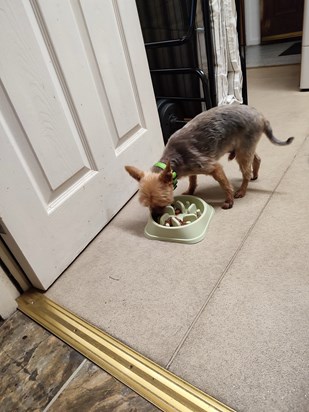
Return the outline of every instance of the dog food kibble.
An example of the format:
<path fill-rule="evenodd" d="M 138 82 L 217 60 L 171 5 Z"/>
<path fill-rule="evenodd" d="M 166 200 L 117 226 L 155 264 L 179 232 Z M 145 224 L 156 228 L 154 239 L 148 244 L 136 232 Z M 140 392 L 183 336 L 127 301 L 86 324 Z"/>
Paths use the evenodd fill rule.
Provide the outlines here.
<path fill-rule="evenodd" d="M 186 225 L 191 223 L 198 219 L 201 215 L 201 211 L 197 207 L 195 203 L 191 203 L 186 200 L 185 205 L 178 200 L 174 203 L 176 204 L 170 205 L 165 207 L 164 212 L 159 219 L 158 223 L 166 227 L 178 227 Z"/>

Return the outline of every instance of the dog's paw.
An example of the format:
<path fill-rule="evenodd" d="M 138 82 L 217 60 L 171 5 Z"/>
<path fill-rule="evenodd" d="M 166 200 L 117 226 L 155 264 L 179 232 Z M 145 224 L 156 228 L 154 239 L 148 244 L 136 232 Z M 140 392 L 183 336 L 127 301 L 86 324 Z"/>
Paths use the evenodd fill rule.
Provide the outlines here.
<path fill-rule="evenodd" d="M 235 202 L 229 200 L 225 200 L 225 201 L 222 206 L 222 209 L 231 209 L 233 207 L 233 203 Z"/>
<path fill-rule="evenodd" d="M 241 198 L 245 196 L 246 192 L 245 192 L 241 190 L 237 190 L 234 195 L 234 198 Z"/>

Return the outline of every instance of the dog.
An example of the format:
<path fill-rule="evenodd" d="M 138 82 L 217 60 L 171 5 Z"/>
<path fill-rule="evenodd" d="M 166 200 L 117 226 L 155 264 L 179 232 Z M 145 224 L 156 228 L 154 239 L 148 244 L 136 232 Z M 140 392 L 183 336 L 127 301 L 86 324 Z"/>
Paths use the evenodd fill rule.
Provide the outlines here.
<path fill-rule="evenodd" d="M 197 174 L 211 175 L 218 182 L 225 193 L 225 198 L 222 208 L 229 209 L 233 207 L 234 198 L 241 198 L 245 196 L 249 181 L 257 179 L 261 160 L 255 151 L 263 132 L 274 145 L 289 145 L 295 137 L 291 137 L 284 141 L 278 140 L 273 134 L 269 121 L 255 109 L 246 105 L 230 105 L 216 107 L 199 114 L 191 120 L 182 128 L 174 133 L 169 139 L 159 162 L 155 164 L 149 172 L 143 171 L 134 166 L 125 166 L 126 171 L 139 183 L 139 199 L 141 204 L 149 208 L 152 215 L 157 216 L 161 215 L 165 207 L 173 202 L 173 192 L 177 178 L 189 176 L 189 188 L 184 194 L 193 195 L 197 185 Z M 224 154 L 229 154 L 229 160 L 236 159 L 239 165 L 243 180 L 240 187 L 235 193 L 232 186 L 226 176 L 222 166 L 218 161 Z"/>

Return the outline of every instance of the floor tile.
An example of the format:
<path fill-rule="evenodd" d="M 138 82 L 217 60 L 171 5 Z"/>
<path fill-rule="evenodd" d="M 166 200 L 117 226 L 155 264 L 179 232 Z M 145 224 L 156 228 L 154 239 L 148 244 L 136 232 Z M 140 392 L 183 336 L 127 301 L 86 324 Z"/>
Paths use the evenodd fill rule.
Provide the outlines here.
<path fill-rule="evenodd" d="M 38 325 L 30 320 L 20 312 L 16 312 L 13 316 L 6 321 L 0 328 L 0 368 L 1 373 L 0 394 L 1 401 L 0 406 L 0 411 L 41 411 L 46 406 L 83 360 L 81 355 L 50 334 Z"/>
<path fill-rule="evenodd" d="M 292 42 L 276 43 L 275 44 L 250 46 L 246 47 L 246 60 L 247 68 L 273 66 L 295 64 L 299 64 L 301 60 L 301 54 L 297 54 L 284 56 L 279 55 L 295 43 L 295 41 Z"/>
<path fill-rule="evenodd" d="M 103 411 L 138 411 L 145 412 L 157 410 L 154 406 L 93 364 L 77 352 L 24 315 L 18 311 L 0 326 L 0 412 L 23 411 L 39 412 L 47 410 L 64 411 L 98 410 Z"/>
<path fill-rule="evenodd" d="M 308 193 L 309 155 L 309 138 L 307 138 L 241 250 L 228 271 L 225 277 L 172 364 L 170 370 L 239 411 L 254 412 L 266 411 L 270 412 L 309 411 L 309 270 L 309 224 Z"/>
<path fill-rule="evenodd" d="M 151 412 L 158 411 L 158 409 L 118 381 L 87 360 L 76 375 L 55 401 L 45 411 L 54 412 L 64 411 L 69 412 L 75 412 L 84 411 L 91 412 L 95 411 L 106 412 Z"/>
<path fill-rule="evenodd" d="M 223 310 L 226 297 L 216 300 L 211 316 L 214 320 L 218 315 L 225 335 L 215 330 L 215 322 L 201 329 L 199 335 L 194 333 L 201 315 L 208 311 L 230 272 L 272 200 L 277 196 L 283 199 L 287 193 L 293 194 L 292 190 L 282 188 L 280 182 L 292 163 L 295 156 L 302 148 L 305 138 L 309 133 L 308 113 L 309 95 L 299 92 L 299 65 L 248 70 L 249 103 L 265 114 L 272 124 L 276 136 L 283 140 L 294 134 L 296 140 L 288 147 L 273 146 L 264 136 L 257 149 L 262 159 L 259 180 L 249 183 L 249 189 L 245 198 L 236 200 L 233 209 L 224 212 L 220 207 L 223 197 L 220 187 L 211 178 L 199 177 L 197 194 L 215 207 L 215 212 L 204 241 L 195 245 L 183 245 L 160 242 L 145 239 L 143 232 L 148 212 L 140 206 L 136 196 L 114 219 L 53 286 L 46 295 L 163 366 L 172 365 L 175 372 L 236 409 L 241 408 L 253 399 L 253 405 L 259 405 L 260 399 L 250 396 L 256 385 L 261 386 L 266 379 L 277 381 L 271 375 L 262 373 L 245 387 L 249 370 L 263 366 L 270 359 L 277 359 L 277 345 L 267 346 L 267 339 L 255 339 L 256 325 L 248 319 L 248 326 L 237 310 L 238 300 L 244 305 L 238 293 L 238 285 L 231 286 L 230 294 L 233 304 Z M 240 183 L 240 174 L 236 163 L 223 161 L 228 176 L 236 188 Z M 253 258 L 249 279 L 253 281 L 244 288 L 247 293 L 254 291 L 253 280 L 260 276 L 260 268 Z M 257 341 L 261 353 L 269 356 L 263 358 L 242 349 L 242 343 L 248 350 L 251 343 Z M 267 245 L 265 236 L 262 232 L 257 238 L 259 246 Z M 272 235 L 269 221 L 266 225 L 269 240 L 274 239 L 274 247 L 277 241 Z M 263 294 L 256 293 L 255 305 L 263 300 Z M 247 251 L 248 255 L 255 257 L 256 245 Z M 244 375 L 233 377 L 237 371 L 241 371 L 248 365 Z M 283 395 L 274 390 L 274 399 L 280 400 Z M 177 189 L 181 193 L 186 184 L 181 181 Z M 236 359 L 235 371 L 228 366 Z M 285 218 L 278 221 L 279 227 L 285 225 Z M 249 340 L 251 323 L 255 332 Z M 260 322 L 260 313 L 256 311 L 256 322 Z M 192 361 L 192 375 L 187 373 Z M 242 322 L 238 325 L 232 324 L 238 319 Z M 220 339 L 213 339 L 217 332 Z M 287 400 L 292 395 L 288 391 Z M 275 365 L 270 363 L 270 370 Z M 288 370 L 288 365 L 281 373 Z M 272 315 L 278 315 L 275 310 Z"/>
<path fill-rule="evenodd" d="M 244 240 L 294 156 L 304 138 L 306 123 L 299 118 L 304 112 L 299 95 L 283 87 L 297 88 L 297 70 L 292 65 L 287 68 L 275 68 L 275 74 L 269 78 L 255 79 L 257 92 L 249 88 L 249 99 L 255 100 L 257 108 L 265 113 L 271 122 L 276 135 L 283 140 L 296 133 L 297 138 L 290 147 L 273 146 L 264 136 L 259 144 L 258 151 L 262 158 L 260 177 L 257 181 L 250 183 L 248 193 L 244 199 L 237 199 L 233 208 L 227 211 L 220 209 L 224 196 L 220 187 L 211 177 L 199 176 L 196 194 L 214 206 L 215 214 L 209 225 L 205 239 L 198 244 L 188 245 L 147 240 L 143 233 L 149 212 L 139 204 L 137 197 L 133 198 L 46 293 L 48 297 L 125 343 L 162 366 L 167 366 L 201 310 Z M 236 162 L 222 161 L 227 174 L 236 188 L 240 185 L 240 172 Z M 188 183 L 180 180 L 176 193 L 180 194 Z M 249 83 L 255 74 L 255 68 L 249 74 Z M 277 89 L 273 93 L 272 86 L 275 78 Z M 293 94 L 287 98 L 287 93 Z"/>

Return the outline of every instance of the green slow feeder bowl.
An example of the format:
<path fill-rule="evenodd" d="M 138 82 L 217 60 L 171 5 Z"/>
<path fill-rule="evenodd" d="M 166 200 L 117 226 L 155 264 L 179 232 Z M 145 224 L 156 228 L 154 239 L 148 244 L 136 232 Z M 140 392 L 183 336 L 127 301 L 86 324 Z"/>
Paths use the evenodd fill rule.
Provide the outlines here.
<path fill-rule="evenodd" d="M 189 195 L 174 196 L 174 204 L 177 200 L 185 204 L 188 202 L 191 204 L 195 204 L 196 208 L 200 210 L 200 216 L 195 220 L 186 225 L 174 227 L 174 226 L 167 227 L 160 224 L 153 220 L 152 216 L 150 215 L 144 231 L 145 236 L 150 239 L 155 240 L 183 243 L 191 244 L 199 242 L 204 239 L 209 223 L 214 212 L 213 207 L 207 204 L 205 201 L 198 197 Z M 181 218 L 185 218 L 186 213 L 181 213 Z"/>

